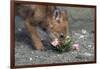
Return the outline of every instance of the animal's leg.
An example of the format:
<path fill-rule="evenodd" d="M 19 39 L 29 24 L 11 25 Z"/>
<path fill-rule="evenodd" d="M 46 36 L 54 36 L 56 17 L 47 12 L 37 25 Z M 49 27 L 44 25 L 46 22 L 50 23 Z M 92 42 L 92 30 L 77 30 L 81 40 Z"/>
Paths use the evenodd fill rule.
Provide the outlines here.
<path fill-rule="evenodd" d="M 25 25 L 26 23 L 26 27 L 28 31 L 29 32 L 32 39 L 32 43 L 33 42 L 36 49 L 39 50 L 43 50 L 44 49 L 43 44 L 42 45 L 41 39 L 38 32 L 37 33 L 36 27 L 31 25 L 29 22 L 30 21 L 26 21 Z"/>

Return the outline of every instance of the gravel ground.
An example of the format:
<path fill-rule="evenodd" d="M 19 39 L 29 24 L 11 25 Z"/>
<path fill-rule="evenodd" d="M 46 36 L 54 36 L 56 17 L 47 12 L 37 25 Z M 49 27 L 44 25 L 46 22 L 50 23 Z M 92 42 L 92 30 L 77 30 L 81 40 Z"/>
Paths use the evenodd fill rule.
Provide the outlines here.
<path fill-rule="evenodd" d="M 27 36 L 26 31 L 23 31 L 24 26 L 21 26 L 23 22 L 22 23 L 21 19 L 16 17 L 16 22 L 15 20 L 16 25 L 15 30 L 16 35 L 14 36 L 16 36 L 15 45 L 15 64 L 18 65 L 24 65 L 41 64 L 46 64 L 61 63 L 78 62 L 90 61 L 94 61 L 94 37 L 93 39 L 94 33 L 94 28 L 93 30 L 94 22 L 94 9 L 90 8 L 82 8 L 70 7 L 64 8 L 66 7 L 62 8 L 66 11 L 66 9 L 68 13 L 69 29 L 69 37 L 70 35 L 75 43 L 76 41 L 79 45 L 79 49 L 80 47 L 79 51 L 75 50 L 71 50 L 67 52 L 59 53 L 55 52 L 52 48 L 52 47 L 49 46 L 46 41 L 43 41 L 44 45 L 44 46 L 48 47 L 46 51 L 41 51 L 35 50 L 33 46 L 32 45 L 30 38 Z M 21 34 L 22 33 L 24 34 Z"/>

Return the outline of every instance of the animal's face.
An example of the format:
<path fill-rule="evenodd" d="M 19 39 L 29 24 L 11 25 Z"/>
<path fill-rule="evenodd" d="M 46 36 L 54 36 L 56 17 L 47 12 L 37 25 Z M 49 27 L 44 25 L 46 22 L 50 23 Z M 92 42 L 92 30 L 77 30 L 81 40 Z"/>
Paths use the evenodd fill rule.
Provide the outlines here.
<path fill-rule="evenodd" d="M 52 40 L 57 39 L 58 39 L 58 40 L 60 44 L 63 43 L 67 35 L 67 25 L 68 27 L 67 22 L 68 22 L 66 16 L 65 12 L 64 11 L 56 10 L 53 12 L 53 14 L 49 20 L 50 32 L 50 34 L 49 34 Z"/>

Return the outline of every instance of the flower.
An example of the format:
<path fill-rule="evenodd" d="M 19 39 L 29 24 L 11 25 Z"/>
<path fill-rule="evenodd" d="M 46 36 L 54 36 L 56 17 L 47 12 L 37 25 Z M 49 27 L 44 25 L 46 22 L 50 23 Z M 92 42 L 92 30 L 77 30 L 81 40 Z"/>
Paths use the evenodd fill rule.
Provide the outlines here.
<path fill-rule="evenodd" d="M 58 44 L 59 46 L 59 42 L 58 39 L 54 39 L 51 43 L 52 45 L 56 47 Z"/>
<path fill-rule="evenodd" d="M 67 38 L 70 38 L 70 36 L 67 36 Z"/>
<path fill-rule="evenodd" d="M 78 50 L 79 52 L 79 45 L 80 44 L 76 43 L 72 45 L 72 47 L 74 50 Z"/>

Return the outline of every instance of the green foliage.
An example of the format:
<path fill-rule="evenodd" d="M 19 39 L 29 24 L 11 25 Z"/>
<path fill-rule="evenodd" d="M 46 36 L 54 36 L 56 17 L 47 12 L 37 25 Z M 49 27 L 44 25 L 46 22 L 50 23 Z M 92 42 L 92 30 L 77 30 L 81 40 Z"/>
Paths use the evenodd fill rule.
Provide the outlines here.
<path fill-rule="evenodd" d="M 55 50 L 60 53 L 67 51 L 69 51 L 71 48 L 72 44 L 72 40 L 69 36 L 69 38 L 66 38 L 65 42 L 61 45 L 57 46 Z"/>

